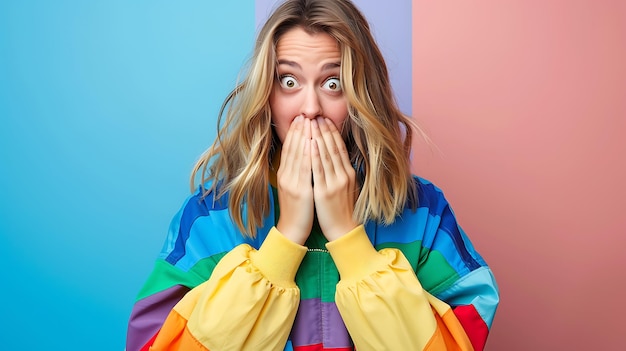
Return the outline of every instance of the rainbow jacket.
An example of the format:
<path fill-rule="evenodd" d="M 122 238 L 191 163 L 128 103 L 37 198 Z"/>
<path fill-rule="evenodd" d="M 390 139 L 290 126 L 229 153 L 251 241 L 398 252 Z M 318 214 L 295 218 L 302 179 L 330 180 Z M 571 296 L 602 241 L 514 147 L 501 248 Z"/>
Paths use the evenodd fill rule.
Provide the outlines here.
<path fill-rule="evenodd" d="M 246 237 L 234 226 L 227 209 L 228 195 L 215 199 L 213 192 L 203 197 L 200 189 L 190 196 L 172 220 L 168 236 L 151 274 L 138 296 L 130 317 L 126 351 L 147 350 L 288 350 L 301 351 L 324 350 L 483 350 L 499 300 L 498 288 L 490 269 L 463 232 L 441 190 L 425 179 L 414 177 L 418 191 L 418 207 L 414 212 L 409 205 L 390 226 L 369 222 L 359 226 L 339 239 L 328 243 L 316 224 L 304 247 L 289 241 L 275 228 L 279 213 L 276 189 L 271 184 L 271 210 L 255 239 Z"/>

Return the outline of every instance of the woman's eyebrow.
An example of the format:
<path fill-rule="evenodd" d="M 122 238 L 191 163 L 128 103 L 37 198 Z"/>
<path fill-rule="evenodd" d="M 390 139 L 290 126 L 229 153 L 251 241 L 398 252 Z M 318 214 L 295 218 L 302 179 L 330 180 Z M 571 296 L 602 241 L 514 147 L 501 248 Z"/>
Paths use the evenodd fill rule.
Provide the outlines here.
<path fill-rule="evenodd" d="M 287 65 L 292 67 L 296 67 L 297 68 L 302 69 L 302 68 L 299 63 L 295 62 L 296 61 L 282 60 L 278 60 L 278 65 Z"/>
<path fill-rule="evenodd" d="M 332 63 L 328 63 L 323 66 L 322 67 L 322 71 L 333 70 L 341 67 L 341 66 L 340 62 L 330 62 Z"/>

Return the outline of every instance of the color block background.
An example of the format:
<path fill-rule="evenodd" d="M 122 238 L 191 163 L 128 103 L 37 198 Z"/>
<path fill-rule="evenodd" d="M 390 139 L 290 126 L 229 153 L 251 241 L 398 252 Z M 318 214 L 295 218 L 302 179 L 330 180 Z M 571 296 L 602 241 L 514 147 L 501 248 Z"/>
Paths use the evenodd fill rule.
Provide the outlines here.
<path fill-rule="evenodd" d="M 507 0 L 463 1 L 414 1 L 413 12 L 413 114 L 423 125 L 438 146 L 438 152 L 417 147 L 416 169 L 442 186 L 455 207 L 458 218 L 492 267 L 500 285 L 502 297 L 488 344 L 488 350 L 622 350 L 626 342 L 622 317 L 625 311 L 620 293 L 626 288 L 626 256 L 624 252 L 626 228 L 626 137 L 626 1 L 541 1 Z"/>
<path fill-rule="evenodd" d="M 0 3 L 0 297 L 3 304 L 0 343 L 5 350 L 118 350 L 123 348 L 126 323 L 134 298 L 152 266 L 170 220 L 188 192 L 187 177 L 193 162 L 215 136 L 215 114 L 249 54 L 257 27 L 275 0 L 218 2 L 194 1 L 4 1 Z M 620 1 L 495 1 L 355 0 L 368 17 L 385 54 L 401 108 L 415 117 L 431 137 L 435 146 L 416 141 L 414 169 L 443 187 L 464 227 L 496 274 L 503 296 L 487 350 L 619 350 L 624 345 L 622 292 L 626 287 L 624 244 L 626 196 L 624 159 L 626 123 L 626 6 Z"/>

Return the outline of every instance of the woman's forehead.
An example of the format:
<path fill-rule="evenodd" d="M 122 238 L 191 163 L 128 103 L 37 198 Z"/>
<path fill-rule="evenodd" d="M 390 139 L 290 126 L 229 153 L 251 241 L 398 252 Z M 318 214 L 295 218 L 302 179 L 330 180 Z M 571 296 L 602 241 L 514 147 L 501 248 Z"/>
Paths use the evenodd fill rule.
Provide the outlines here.
<path fill-rule="evenodd" d="M 327 65 L 341 62 L 341 52 L 338 42 L 331 36 L 324 32 L 309 33 L 300 28 L 294 28 L 281 35 L 276 46 L 276 54 L 278 62 L 290 65 L 298 65 L 304 62 L 322 62 Z"/>

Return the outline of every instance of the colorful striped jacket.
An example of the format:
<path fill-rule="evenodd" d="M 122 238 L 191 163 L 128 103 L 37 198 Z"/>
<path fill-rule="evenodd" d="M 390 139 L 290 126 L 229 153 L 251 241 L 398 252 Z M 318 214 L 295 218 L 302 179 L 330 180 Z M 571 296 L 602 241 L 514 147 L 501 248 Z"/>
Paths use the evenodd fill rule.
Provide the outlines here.
<path fill-rule="evenodd" d="M 339 239 L 328 243 L 316 225 L 304 247 L 283 238 L 274 226 L 279 213 L 276 190 L 272 185 L 271 212 L 255 239 L 244 236 L 231 221 L 227 207 L 227 196 L 216 200 L 212 193 L 204 198 L 199 190 L 189 197 L 172 221 L 167 239 L 153 271 L 138 297 L 130 317 L 127 339 L 127 350 L 293 350 L 297 351 L 322 350 L 483 350 L 499 300 L 498 289 L 491 271 L 458 225 L 451 209 L 440 190 L 428 181 L 415 177 L 415 183 L 418 188 L 418 209 L 414 211 L 407 207 L 392 225 L 365 223 Z"/>

